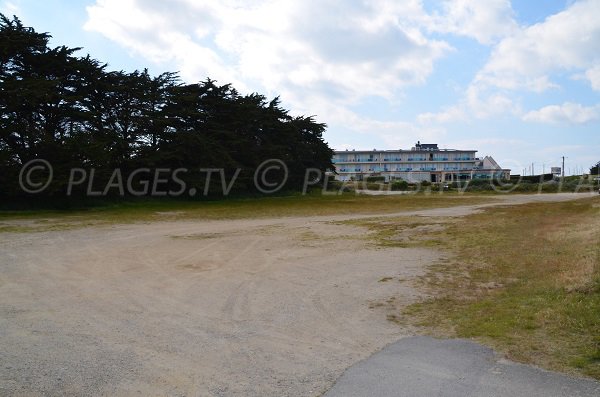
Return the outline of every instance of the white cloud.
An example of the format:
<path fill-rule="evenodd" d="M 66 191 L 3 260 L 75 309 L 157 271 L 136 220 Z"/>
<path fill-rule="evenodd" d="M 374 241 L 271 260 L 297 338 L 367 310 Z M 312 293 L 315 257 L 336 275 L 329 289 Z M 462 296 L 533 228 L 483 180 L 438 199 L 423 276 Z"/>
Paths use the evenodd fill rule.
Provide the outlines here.
<path fill-rule="evenodd" d="M 377 96 L 393 101 L 401 95 L 404 87 L 424 84 L 433 71 L 435 62 L 453 49 L 446 41 L 428 38 L 423 32 L 431 21 L 423 9 L 420 0 L 341 3 L 335 0 L 257 0 L 242 2 L 236 0 L 212 1 L 178 0 L 175 5 L 161 0 L 97 0 L 95 5 L 89 7 L 85 30 L 98 32 L 145 59 L 179 70 L 184 81 L 197 81 L 210 77 L 221 83 L 231 83 L 242 92 L 258 91 L 270 96 L 280 95 L 285 107 L 292 108 L 294 113 L 317 115 L 318 119 L 356 132 L 374 134 L 391 145 L 402 143 L 401 136 L 431 138 L 443 134 L 443 130 L 404 122 L 383 122 L 363 116 L 349 109 L 363 98 Z"/>
<path fill-rule="evenodd" d="M 514 18 L 514 14 L 509 0 L 451 0 L 449 1 L 444 1 L 442 7 L 443 11 L 442 15 L 435 14 L 431 21 L 430 30 L 445 33 L 452 33 L 464 36 L 471 37 L 484 44 L 489 44 L 500 38 L 506 37 L 516 31 L 518 26 Z"/>
<path fill-rule="evenodd" d="M 320 110 L 328 124 L 332 125 L 344 126 L 348 130 L 363 135 L 375 136 L 389 148 L 403 148 L 412 147 L 417 140 L 438 142 L 441 141 L 446 134 L 446 129 L 438 126 L 426 126 L 404 121 L 386 121 L 378 120 L 358 114 L 341 105 L 334 103 L 323 98 L 315 97 L 310 98 Z M 347 144 L 343 145 L 336 145 L 336 149 L 341 149 L 356 148 L 350 145 Z"/>
<path fill-rule="evenodd" d="M 369 5 L 358 3 L 349 3 L 342 6 L 336 1 L 277 1 L 267 0 L 242 3 L 235 1 L 213 2 L 181 1 L 175 6 L 166 6 L 163 1 L 98 0 L 95 6 L 88 7 L 89 19 L 84 28 L 99 32 L 134 52 L 154 62 L 173 62 L 185 80 L 200 80 L 208 76 L 223 82 L 232 82 L 241 89 L 246 88 L 280 94 L 288 101 L 302 101 L 306 91 L 319 90 L 324 95 L 350 102 L 367 95 L 390 97 L 399 89 L 408 85 L 422 84 L 433 70 L 434 62 L 451 49 L 444 41 L 427 39 L 416 26 L 422 12 L 419 2 L 415 1 L 398 4 L 391 2 Z"/>
<path fill-rule="evenodd" d="M 4 1 L 0 3 L 0 13 L 1 13 L 10 18 L 14 15 L 18 15 L 21 14 L 20 0 L 15 0 L 17 1 Z"/>
<path fill-rule="evenodd" d="M 547 18 L 544 22 L 527 27 L 504 39 L 496 46 L 488 62 L 475 78 L 475 83 L 513 90 L 526 90 L 540 92 L 558 86 L 550 81 L 549 73 L 566 70 L 584 70 L 600 63 L 600 0 L 584 0 L 573 4 L 565 10 Z M 594 69 L 590 69 L 595 80 Z"/>
<path fill-rule="evenodd" d="M 463 107 L 461 106 L 452 106 L 445 108 L 439 112 L 428 112 L 422 113 L 417 116 L 417 122 L 424 124 L 428 124 L 435 123 L 444 124 L 453 122 L 466 120 L 467 116 Z"/>
<path fill-rule="evenodd" d="M 575 71 L 586 72 L 575 76 L 590 81 L 593 89 L 600 91 L 600 21 L 600 0 L 584 0 L 573 4 L 565 10 L 547 18 L 544 22 L 527 27 L 518 28 L 512 23 L 504 33 L 508 35 L 495 46 L 487 63 L 475 76 L 469 85 L 464 91 L 462 99 L 455 105 L 446 107 L 438 112 L 430 112 L 419 115 L 416 119 L 422 123 L 448 123 L 473 118 L 484 119 L 501 115 L 523 116 L 519 100 L 514 94 L 515 91 L 528 91 L 540 93 L 550 89 L 560 88 L 550 77 L 563 71 Z M 575 123 L 587 122 L 590 116 L 588 110 L 576 108 L 574 104 L 566 104 L 561 107 L 549 107 L 540 113 L 530 112 L 522 118 L 528 121 L 547 121 L 568 120 Z M 468 15 L 469 1 L 458 0 L 447 6 L 449 15 Z M 503 15 L 507 18 L 512 15 L 505 1 L 494 2 L 496 21 Z M 492 23 L 489 29 L 480 28 L 475 32 L 496 32 L 500 36 L 502 31 L 494 30 Z M 458 11 L 452 11 L 453 7 L 457 7 Z M 483 2 L 477 2 L 483 8 Z"/>
<path fill-rule="evenodd" d="M 596 91 L 600 91 L 600 65 L 596 65 L 596 66 L 589 69 L 585 72 L 585 74 L 586 78 L 590 81 L 592 88 Z"/>
<path fill-rule="evenodd" d="M 561 105 L 552 105 L 544 107 L 538 110 L 528 112 L 523 116 L 523 120 L 532 122 L 553 123 L 566 122 L 576 124 L 583 124 L 600 118 L 600 104 L 594 106 L 586 107 L 580 104 L 567 102 Z"/>
<path fill-rule="evenodd" d="M 464 91 L 462 100 L 458 104 L 447 107 L 438 112 L 428 112 L 417 115 L 417 121 L 422 124 L 445 124 L 462 121 L 466 121 L 473 118 L 478 119 L 486 119 L 494 116 L 517 115 L 521 113 L 520 106 L 511 98 L 499 92 L 487 89 L 476 84 L 472 84 Z"/>
<path fill-rule="evenodd" d="M 466 92 L 466 103 L 469 114 L 470 114 L 477 118 L 483 119 L 495 115 L 518 114 L 520 111 L 518 105 L 514 103 L 513 99 L 500 92 L 490 92 L 476 85 L 471 85 Z"/>
<path fill-rule="evenodd" d="M 202 29 L 215 22 L 212 18 L 215 10 L 208 7 L 202 10 L 187 4 L 188 11 L 184 12 L 178 7 L 170 7 L 165 3 L 152 1 L 142 4 L 135 0 L 98 0 L 96 5 L 87 7 L 88 20 L 84 26 L 86 30 L 99 32 L 108 38 L 131 51 L 135 56 L 141 56 L 154 63 L 175 63 L 183 78 L 192 78 L 196 81 L 209 77 L 225 82 L 241 83 L 214 49 L 204 45 L 199 41 L 202 37 Z M 190 20 L 195 20 L 198 25 L 189 25 Z M 184 28 L 178 28 L 175 21 L 179 21 Z M 198 18 L 192 18 L 196 13 Z"/>
<path fill-rule="evenodd" d="M 98 0 L 89 8 L 85 29 L 100 33 L 136 55 L 156 64 L 166 70 L 179 70 L 184 81 L 191 82 L 211 77 L 221 83 L 231 83 L 242 92 L 258 91 L 269 96 L 280 95 L 286 108 L 291 108 L 293 113 L 314 115 L 331 126 L 360 134 L 368 134 L 392 147 L 410 147 L 415 139 L 441 141 L 446 133 L 444 124 L 506 115 L 522 117 L 529 121 L 553 118 L 545 114 L 557 111 L 541 109 L 524 115 L 512 90 L 542 91 L 558 87 L 551 79 L 557 71 L 580 72 L 596 90 L 600 90 L 600 20 L 600 1 L 585 0 L 573 4 L 564 11 L 548 18 L 542 23 L 528 27 L 518 27 L 509 0 L 462 0 L 444 1 L 438 11 L 428 14 L 423 8 L 421 0 L 391 0 L 343 2 L 336 0 L 223 0 L 218 2 L 205 0 Z M 417 116 L 415 122 L 378 120 L 365 116 L 365 110 L 353 111 L 363 99 L 376 96 L 395 102 L 404 95 L 407 87 L 424 85 L 433 72 L 436 62 L 451 52 L 459 52 L 438 36 L 431 37 L 431 32 L 470 37 L 485 45 L 494 45 L 490 59 L 464 90 L 458 103 L 436 113 L 428 112 Z M 559 107 L 570 121 L 586 119 L 586 110 L 564 108 L 566 104 Z"/>

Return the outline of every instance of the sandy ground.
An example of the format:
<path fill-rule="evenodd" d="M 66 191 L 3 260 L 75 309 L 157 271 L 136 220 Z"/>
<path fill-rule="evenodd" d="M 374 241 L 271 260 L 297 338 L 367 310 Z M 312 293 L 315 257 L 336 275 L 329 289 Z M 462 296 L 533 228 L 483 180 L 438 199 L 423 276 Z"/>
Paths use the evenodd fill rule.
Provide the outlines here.
<path fill-rule="evenodd" d="M 426 267 L 444 254 L 429 249 L 375 248 L 364 239 L 365 229 L 331 223 L 340 220 L 373 216 L 338 216 L 198 222 L 186 221 L 91 227 L 81 229 L 33 233 L 0 233 L 0 395 L 134 395 L 253 396 L 320 395 L 328 390 L 345 369 L 394 341 L 415 333 L 386 320 L 386 307 L 376 305 L 391 297 L 408 305 L 423 295 L 409 282 L 426 271 Z M 501 203 L 516 204 L 525 202 L 566 200 L 585 195 L 559 194 L 555 195 L 502 196 Z M 401 213 L 425 216 L 461 216 L 493 204 Z M 380 282 L 384 277 L 395 277 L 395 282 Z"/>

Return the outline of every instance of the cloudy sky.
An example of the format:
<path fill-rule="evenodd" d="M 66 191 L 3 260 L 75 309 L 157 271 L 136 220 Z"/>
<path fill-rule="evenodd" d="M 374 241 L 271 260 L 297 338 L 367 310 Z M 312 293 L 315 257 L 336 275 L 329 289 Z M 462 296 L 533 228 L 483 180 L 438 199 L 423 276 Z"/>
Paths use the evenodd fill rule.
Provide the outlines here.
<path fill-rule="evenodd" d="M 444 148 L 478 149 L 481 155 L 492 155 L 504 167 L 512 168 L 514 173 L 530 172 L 532 161 L 536 173 L 561 164 L 561 156 L 566 156 L 566 173 L 574 173 L 600 160 L 600 0 L 449 0 L 343 0 L 44 0 L 0 0 L 0 12 L 19 16 L 26 25 L 53 34 L 52 44 L 84 47 L 84 52 L 109 64 L 110 69 L 132 70 L 148 67 L 151 72 L 178 71 L 185 82 L 195 82 L 209 77 L 221 83 L 232 83 L 242 93 L 258 92 L 271 97 L 280 96 L 285 107 L 295 114 L 314 115 L 329 126 L 325 138 L 334 149 L 409 149 L 416 141 L 437 143 Z"/>

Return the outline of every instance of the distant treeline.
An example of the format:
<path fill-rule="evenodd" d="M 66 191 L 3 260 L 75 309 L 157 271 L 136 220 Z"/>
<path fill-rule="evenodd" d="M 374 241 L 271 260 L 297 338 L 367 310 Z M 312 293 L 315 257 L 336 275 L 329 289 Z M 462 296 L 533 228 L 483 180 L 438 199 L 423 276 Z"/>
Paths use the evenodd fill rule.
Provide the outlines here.
<path fill-rule="evenodd" d="M 513 182 L 517 182 L 521 181 L 533 183 L 541 183 L 549 181 L 556 179 L 555 175 L 551 173 L 547 173 L 549 174 L 533 175 L 528 176 L 516 175 L 512 175 L 510 179 L 512 183 Z"/>
<path fill-rule="evenodd" d="M 48 46 L 50 35 L 24 26 L 16 16 L 12 19 L 0 15 L 0 197 L 15 198 L 25 195 L 19 185 L 19 175 L 22 165 L 33 159 L 45 159 L 54 167 L 53 181 L 43 193 L 47 196 L 63 196 L 72 168 L 95 169 L 94 184 L 100 187 L 110 181 L 116 168 L 125 176 L 138 168 L 186 168 L 193 171 L 202 168 L 224 169 L 228 182 L 238 169 L 242 170 L 232 188 L 233 192 L 256 192 L 253 173 L 257 166 L 267 159 L 280 159 L 287 165 L 290 175 L 283 190 L 301 189 L 307 167 L 325 171 L 331 164 L 332 151 L 321 137 L 327 125 L 305 116 L 294 117 L 281 107 L 278 98 L 271 100 L 260 94 L 241 95 L 230 84 L 218 85 L 210 79 L 194 84 L 183 84 L 176 73 L 168 72 L 153 77 L 146 71 L 107 71 L 106 65 L 88 56 L 83 57 L 74 55 L 79 49 L 62 46 L 53 49 Z M 194 172 L 177 175 L 186 182 L 202 188 L 207 174 Z M 75 187 L 71 194 L 84 195 L 87 187 L 83 184 Z M 212 176 L 213 185 L 220 186 L 219 173 Z M 219 189 L 213 189 L 211 193 L 219 193 Z M 108 194 L 119 194 L 116 189 Z"/>

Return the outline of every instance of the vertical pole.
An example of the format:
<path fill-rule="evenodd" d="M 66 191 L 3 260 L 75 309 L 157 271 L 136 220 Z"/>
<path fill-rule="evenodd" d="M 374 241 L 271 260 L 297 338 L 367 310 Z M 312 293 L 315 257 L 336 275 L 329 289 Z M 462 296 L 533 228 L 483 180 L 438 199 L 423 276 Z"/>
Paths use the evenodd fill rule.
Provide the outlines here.
<path fill-rule="evenodd" d="M 562 177 L 564 180 L 565 172 L 565 168 L 564 164 L 565 158 L 566 157 L 562 156 L 562 167 L 561 171 L 562 173 Z"/>

